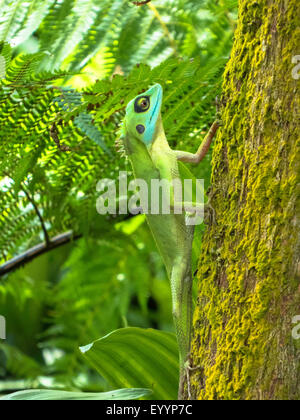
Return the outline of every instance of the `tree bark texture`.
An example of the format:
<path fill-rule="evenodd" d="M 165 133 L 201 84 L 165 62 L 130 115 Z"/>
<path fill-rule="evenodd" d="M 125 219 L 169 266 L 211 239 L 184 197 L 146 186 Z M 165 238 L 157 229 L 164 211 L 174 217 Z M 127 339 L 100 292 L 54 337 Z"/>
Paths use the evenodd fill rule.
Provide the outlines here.
<path fill-rule="evenodd" d="M 300 55 L 299 16 L 299 0 L 240 0 L 238 21 L 233 48 L 224 76 L 222 100 L 222 126 L 216 139 L 213 156 L 211 203 L 216 212 L 216 220 L 206 231 L 200 256 L 198 278 L 199 285 L 198 300 L 194 318 L 194 333 L 190 363 L 197 368 L 190 373 L 193 399 L 300 399 L 300 339 L 293 337 L 293 321 L 300 312 L 300 240 L 299 193 L 300 177 L 299 82 L 294 56 Z"/>

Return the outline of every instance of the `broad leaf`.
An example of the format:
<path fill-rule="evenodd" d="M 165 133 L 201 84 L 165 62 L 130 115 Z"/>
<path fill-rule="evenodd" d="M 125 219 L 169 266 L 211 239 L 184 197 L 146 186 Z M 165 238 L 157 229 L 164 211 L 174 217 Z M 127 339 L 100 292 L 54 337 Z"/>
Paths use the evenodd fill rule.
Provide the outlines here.
<path fill-rule="evenodd" d="M 80 349 L 84 356 L 109 383 L 113 387 L 136 387 L 149 388 L 153 390 L 152 399 L 177 399 L 178 377 L 178 349 L 175 335 L 171 333 L 151 329 L 131 328 L 124 328 L 115 331 L 96 341 Z"/>
<path fill-rule="evenodd" d="M 151 394 L 151 391 L 146 389 L 120 389 L 114 391 L 99 393 L 68 392 L 64 391 L 48 390 L 29 390 L 17 392 L 6 396 L 0 399 L 1 400 L 134 400 L 145 396 Z"/>

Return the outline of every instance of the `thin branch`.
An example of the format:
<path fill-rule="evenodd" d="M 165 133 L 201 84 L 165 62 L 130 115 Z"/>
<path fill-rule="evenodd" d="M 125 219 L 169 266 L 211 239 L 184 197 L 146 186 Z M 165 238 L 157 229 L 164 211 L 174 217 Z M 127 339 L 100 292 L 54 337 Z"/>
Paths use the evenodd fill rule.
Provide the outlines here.
<path fill-rule="evenodd" d="M 22 187 L 22 189 L 30 203 L 31 203 L 40 221 L 41 225 L 43 231 L 46 244 L 48 244 L 50 243 L 50 239 L 42 216 L 34 200 L 24 187 Z"/>
<path fill-rule="evenodd" d="M 51 240 L 50 238 L 48 243 L 41 243 L 33 247 L 21 254 L 15 257 L 3 264 L 0 268 L 0 277 L 1 277 L 21 267 L 30 262 L 36 258 L 52 250 L 82 238 L 84 234 L 80 233 L 75 234 L 73 231 L 69 231 L 54 237 Z M 134 214 L 130 214 L 126 216 L 122 219 L 123 222 L 132 218 L 139 214 L 138 209 L 135 209 L 138 211 Z"/>
<path fill-rule="evenodd" d="M 47 229 L 46 228 L 43 218 L 34 200 L 25 188 L 24 183 L 21 183 L 22 189 L 22 190 L 33 207 L 40 221 L 41 225 L 43 231 L 46 244 L 49 244 L 50 241 Z M 14 181 L 12 177 L 7 173 L 4 170 L 4 175 L 8 177 Z"/>
<path fill-rule="evenodd" d="M 29 263 L 34 259 L 52 250 L 76 240 L 81 238 L 83 236 L 80 234 L 75 234 L 71 231 L 64 233 L 59 235 L 49 240 L 49 242 L 39 244 L 7 262 L 0 267 L 0 277 L 5 275 L 16 269 L 21 267 L 25 264 Z"/>

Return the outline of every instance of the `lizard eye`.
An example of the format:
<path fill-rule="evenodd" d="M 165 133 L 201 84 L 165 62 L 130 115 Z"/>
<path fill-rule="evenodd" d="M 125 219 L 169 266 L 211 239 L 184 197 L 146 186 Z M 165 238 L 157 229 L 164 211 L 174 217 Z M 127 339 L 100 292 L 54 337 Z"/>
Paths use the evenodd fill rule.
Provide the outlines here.
<path fill-rule="evenodd" d="M 145 112 L 149 109 L 150 105 L 150 99 L 148 96 L 144 96 L 142 97 L 138 97 L 135 102 L 135 111 L 138 113 Z"/>

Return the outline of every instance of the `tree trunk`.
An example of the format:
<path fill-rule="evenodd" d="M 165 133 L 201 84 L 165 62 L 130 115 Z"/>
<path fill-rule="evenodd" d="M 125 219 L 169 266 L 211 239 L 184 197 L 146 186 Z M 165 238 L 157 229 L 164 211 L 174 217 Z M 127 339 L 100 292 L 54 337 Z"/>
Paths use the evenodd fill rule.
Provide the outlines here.
<path fill-rule="evenodd" d="M 299 83 L 294 56 L 299 55 L 299 0 L 240 0 L 238 24 L 232 53 L 224 75 L 222 103 L 222 125 L 214 146 L 211 203 L 217 213 L 215 223 L 207 229 L 203 242 L 199 264 L 198 282 L 199 286 L 198 300 L 194 320 L 194 334 L 191 356 L 191 365 L 199 367 L 191 373 L 192 396 L 196 399 L 300 399 L 300 343 L 299 334 L 292 334 L 296 315 L 300 315 L 300 268 L 299 165 L 300 159 L 299 96 L 295 93 Z"/>

